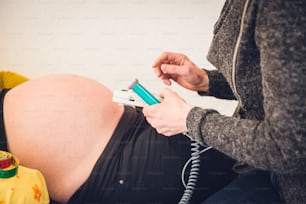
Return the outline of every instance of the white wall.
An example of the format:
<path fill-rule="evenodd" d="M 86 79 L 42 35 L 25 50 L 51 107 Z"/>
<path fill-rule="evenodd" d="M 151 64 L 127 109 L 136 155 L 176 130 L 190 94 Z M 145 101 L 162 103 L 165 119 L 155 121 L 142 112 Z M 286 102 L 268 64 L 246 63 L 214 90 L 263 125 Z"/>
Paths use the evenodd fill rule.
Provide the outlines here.
<path fill-rule="evenodd" d="M 163 51 L 172 51 L 186 53 L 199 67 L 213 68 L 206 60 L 206 55 L 212 36 L 212 28 L 221 10 L 224 0 L 121 0 L 0 0 L 0 69 L 16 71 L 31 78 L 51 73 L 70 73 L 79 74 L 93 78 L 105 84 L 112 90 L 125 88 L 136 78 L 151 91 L 158 93 L 165 86 L 154 76 L 151 66 L 155 58 Z M 212 106 L 226 113 L 233 108 L 233 102 L 215 100 L 210 98 L 198 100 L 195 94 L 174 86 L 173 88 L 181 94 L 188 102 L 205 106 Z"/>

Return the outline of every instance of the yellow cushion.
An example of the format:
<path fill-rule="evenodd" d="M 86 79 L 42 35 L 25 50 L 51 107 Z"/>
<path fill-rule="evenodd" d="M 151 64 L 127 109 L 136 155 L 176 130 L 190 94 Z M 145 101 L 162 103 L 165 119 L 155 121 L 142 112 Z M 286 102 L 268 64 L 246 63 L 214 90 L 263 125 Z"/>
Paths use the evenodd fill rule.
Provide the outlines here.
<path fill-rule="evenodd" d="M 28 80 L 28 78 L 20 74 L 9 71 L 0 71 L 0 90 L 4 88 L 12 88 Z"/>
<path fill-rule="evenodd" d="M 43 176 L 38 170 L 27 168 L 23 166 L 18 166 L 18 173 L 14 176 L 10 178 L 0 178 L 0 204 L 23 204 L 27 203 L 32 204 L 47 204 L 50 202 L 46 184 Z"/>

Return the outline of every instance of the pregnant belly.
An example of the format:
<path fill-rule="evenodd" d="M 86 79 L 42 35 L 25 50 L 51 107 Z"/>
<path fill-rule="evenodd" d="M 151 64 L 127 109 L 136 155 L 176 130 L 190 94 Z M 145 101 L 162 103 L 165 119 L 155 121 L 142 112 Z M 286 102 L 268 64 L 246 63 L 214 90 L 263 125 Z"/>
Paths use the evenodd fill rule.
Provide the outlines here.
<path fill-rule="evenodd" d="M 95 163 L 107 144 L 124 109 L 111 101 L 111 92 L 100 84 L 92 80 L 86 78 L 68 75 L 55 75 L 57 76 L 46 77 L 28 82 L 8 92 L 5 98 L 4 108 L 5 114 L 5 124 L 9 146 L 9 150 L 19 158 L 22 165 L 40 170 L 45 177 L 47 185 L 51 198 L 60 201 L 67 201 L 70 197 L 88 177 Z"/>

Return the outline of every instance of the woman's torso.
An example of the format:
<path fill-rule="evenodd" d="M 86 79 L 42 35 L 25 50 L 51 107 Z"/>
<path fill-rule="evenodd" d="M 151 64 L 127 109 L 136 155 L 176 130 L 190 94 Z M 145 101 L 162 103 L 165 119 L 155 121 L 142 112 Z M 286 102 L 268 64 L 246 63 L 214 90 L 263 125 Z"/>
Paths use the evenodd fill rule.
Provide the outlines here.
<path fill-rule="evenodd" d="M 72 195 L 84 182 L 90 174 L 92 169 L 108 142 L 123 112 L 123 107 L 112 102 L 112 93 L 106 88 L 95 81 L 77 76 L 69 75 L 54 75 L 32 80 L 9 91 L 5 98 L 4 105 L 4 118 L 9 150 L 18 157 L 23 165 L 40 170 L 45 177 L 51 198 L 63 202 L 67 201 Z"/>

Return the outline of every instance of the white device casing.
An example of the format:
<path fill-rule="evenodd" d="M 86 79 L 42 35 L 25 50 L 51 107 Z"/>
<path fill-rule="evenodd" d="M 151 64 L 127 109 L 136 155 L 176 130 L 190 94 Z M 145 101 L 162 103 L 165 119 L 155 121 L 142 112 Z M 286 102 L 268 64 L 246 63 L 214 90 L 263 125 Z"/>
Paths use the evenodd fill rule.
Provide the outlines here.
<path fill-rule="evenodd" d="M 131 89 L 122 89 L 120 90 L 115 90 L 113 93 L 113 101 L 122 104 L 137 107 L 143 107 L 148 105 Z"/>

